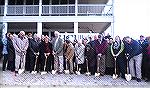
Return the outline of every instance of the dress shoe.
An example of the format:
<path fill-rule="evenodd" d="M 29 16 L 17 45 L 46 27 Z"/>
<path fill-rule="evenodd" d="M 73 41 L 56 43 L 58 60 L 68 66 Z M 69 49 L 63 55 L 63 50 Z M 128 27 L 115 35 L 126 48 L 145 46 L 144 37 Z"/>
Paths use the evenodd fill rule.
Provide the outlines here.
<path fill-rule="evenodd" d="M 141 79 L 139 78 L 137 78 L 137 82 L 141 82 Z"/>

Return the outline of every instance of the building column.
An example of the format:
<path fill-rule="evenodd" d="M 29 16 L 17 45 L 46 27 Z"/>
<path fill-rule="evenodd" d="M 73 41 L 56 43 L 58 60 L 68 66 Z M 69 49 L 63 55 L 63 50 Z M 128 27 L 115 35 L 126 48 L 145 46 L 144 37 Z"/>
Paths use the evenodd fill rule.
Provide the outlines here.
<path fill-rule="evenodd" d="M 78 22 L 74 22 L 74 34 L 78 34 Z"/>
<path fill-rule="evenodd" d="M 41 16 L 42 12 L 42 0 L 39 0 L 39 16 Z"/>
<path fill-rule="evenodd" d="M 2 32 L 2 36 L 4 39 L 6 32 L 7 34 L 8 24 L 7 22 L 6 22 L 3 23 Z"/>
<path fill-rule="evenodd" d="M 4 12 L 4 16 L 6 16 L 7 12 L 7 10 L 8 0 L 5 0 Z"/>
<path fill-rule="evenodd" d="M 42 34 L 42 22 L 38 22 L 37 25 L 37 35 L 41 36 Z"/>
<path fill-rule="evenodd" d="M 78 0 L 75 0 L 75 16 L 79 15 L 78 14 Z"/>

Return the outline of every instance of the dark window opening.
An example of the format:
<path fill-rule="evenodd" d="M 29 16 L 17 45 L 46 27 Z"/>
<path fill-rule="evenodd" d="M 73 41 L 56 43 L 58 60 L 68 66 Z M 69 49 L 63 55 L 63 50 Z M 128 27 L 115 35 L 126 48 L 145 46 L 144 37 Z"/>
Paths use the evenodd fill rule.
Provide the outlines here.
<path fill-rule="evenodd" d="M 0 0 L 0 5 L 4 5 L 5 0 Z"/>

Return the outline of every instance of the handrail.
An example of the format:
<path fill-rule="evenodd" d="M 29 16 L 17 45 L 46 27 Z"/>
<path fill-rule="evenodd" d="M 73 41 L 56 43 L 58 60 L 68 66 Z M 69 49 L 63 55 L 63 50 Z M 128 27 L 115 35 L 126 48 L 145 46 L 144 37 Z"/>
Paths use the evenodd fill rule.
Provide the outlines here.
<path fill-rule="evenodd" d="M 0 15 L 4 15 L 4 5 L 0 5 Z"/>
<path fill-rule="evenodd" d="M 103 16 L 101 15 L 107 16 L 112 15 L 112 11 L 113 12 L 111 8 L 112 8 L 112 5 L 102 4 L 79 4 L 77 5 L 78 9 L 78 16 Z M 72 15 L 70 16 L 75 15 L 75 4 L 69 4 L 65 5 L 42 5 L 42 14 L 41 14 L 42 16 L 47 15 L 59 15 L 61 16 L 65 14 L 66 15 L 67 13 L 70 17 L 69 13 L 70 14 Z M 7 5 L 7 15 L 39 15 L 39 5 Z M 110 9 L 105 12 L 104 8 L 106 7 Z"/>

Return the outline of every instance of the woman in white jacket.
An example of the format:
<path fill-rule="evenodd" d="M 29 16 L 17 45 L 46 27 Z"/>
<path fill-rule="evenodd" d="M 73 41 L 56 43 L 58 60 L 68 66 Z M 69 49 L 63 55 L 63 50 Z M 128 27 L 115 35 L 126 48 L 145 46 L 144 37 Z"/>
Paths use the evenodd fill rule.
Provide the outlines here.
<path fill-rule="evenodd" d="M 75 51 L 76 63 L 79 67 L 79 69 L 82 69 L 80 71 L 82 75 L 84 73 L 83 68 L 84 66 L 83 65 L 85 60 L 84 57 L 85 46 L 82 44 L 82 41 L 78 41 L 78 43 L 76 43 L 75 47 Z"/>

